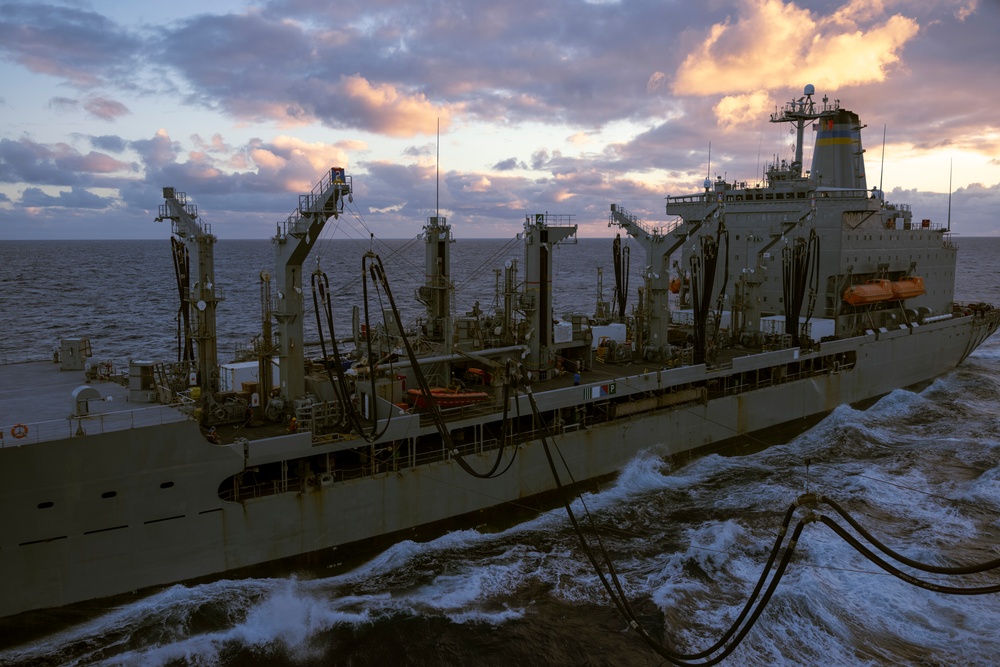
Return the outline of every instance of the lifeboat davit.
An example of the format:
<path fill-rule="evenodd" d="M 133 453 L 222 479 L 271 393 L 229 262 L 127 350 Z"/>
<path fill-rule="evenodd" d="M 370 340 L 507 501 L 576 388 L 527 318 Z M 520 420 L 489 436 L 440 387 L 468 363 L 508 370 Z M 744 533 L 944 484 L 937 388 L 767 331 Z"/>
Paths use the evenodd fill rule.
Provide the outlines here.
<path fill-rule="evenodd" d="M 892 287 L 892 282 L 888 280 L 880 279 L 878 280 L 872 280 L 862 284 L 850 286 L 844 293 L 843 300 L 853 306 L 861 306 L 890 300 L 894 298 Z"/>
<path fill-rule="evenodd" d="M 922 277 L 913 276 L 904 278 L 898 281 L 893 282 L 891 287 L 894 299 L 905 299 L 914 298 L 925 294 L 924 282 Z"/>
<path fill-rule="evenodd" d="M 441 408 L 448 408 L 459 407 L 479 403 L 490 399 L 490 395 L 484 392 L 467 392 L 438 387 L 429 389 L 435 403 Z M 422 389 L 409 389 L 407 393 L 415 407 L 422 408 L 427 407 L 428 403 Z"/>

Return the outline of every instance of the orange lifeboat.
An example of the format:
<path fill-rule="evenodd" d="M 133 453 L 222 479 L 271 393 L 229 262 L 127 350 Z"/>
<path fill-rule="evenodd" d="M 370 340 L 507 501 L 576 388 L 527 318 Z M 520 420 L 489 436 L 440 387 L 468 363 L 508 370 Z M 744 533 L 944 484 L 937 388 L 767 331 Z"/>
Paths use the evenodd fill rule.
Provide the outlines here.
<path fill-rule="evenodd" d="M 922 277 L 907 277 L 892 283 L 891 287 L 894 299 L 905 299 L 914 298 L 925 294 L 924 282 Z"/>
<path fill-rule="evenodd" d="M 877 280 L 872 280 L 860 285 L 854 285 L 845 290 L 843 297 L 844 301 L 853 306 L 862 306 L 889 300 L 894 298 L 892 287 L 892 282 L 888 280 L 881 279 Z"/>

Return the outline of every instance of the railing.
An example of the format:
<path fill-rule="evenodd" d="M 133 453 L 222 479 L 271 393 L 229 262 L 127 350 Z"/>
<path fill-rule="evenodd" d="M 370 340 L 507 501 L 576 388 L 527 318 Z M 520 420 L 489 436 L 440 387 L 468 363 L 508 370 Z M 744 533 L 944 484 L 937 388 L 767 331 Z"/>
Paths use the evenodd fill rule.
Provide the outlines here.
<path fill-rule="evenodd" d="M 621 220 L 634 227 L 644 234 L 653 237 L 662 237 L 666 236 L 675 230 L 683 223 L 683 219 L 676 219 L 668 222 L 660 226 L 649 227 L 633 214 L 622 207 L 616 204 L 612 210 L 609 223 L 621 226 L 626 226 Z"/>
<path fill-rule="evenodd" d="M 330 169 L 324 175 L 320 182 L 314 186 L 310 194 L 299 196 L 299 205 L 285 220 L 279 223 L 283 227 L 282 231 L 283 235 L 289 235 L 304 234 L 308 229 L 308 224 L 304 226 L 299 224 L 305 215 L 313 213 L 318 213 L 326 207 L 334 191 L 341 196 L 352 193 L 352 176 L 346 176 L 342 169 Z"/>
<path fill-rule="evenodd" d="M 441 416 L 444 421 L 454 421 L 460 419 L 473 417 L 493 413 L 496 409 L 489 401 L 481 403 L 463 406 L 459 406 L 452 408 L 439 408 Z M 428 426 L 434 423 L 433 415 L 429 412 L 420 412 L 420 426 Z"/>
<path fill-rule="evenodd" d="M 0 447 L 11 447 L 69 438 L 81 437 L 117 431 L 161 425 L 192 419 L 169 406 L 153 406 L 153 407 L 90 415 L 38 422 L 3 425 L 0 429 Z M 12 434 L 19 431 L 21 427 L 26 427 L 26 434 L 18 439 Z"/>
<path fill-rule="evenodd" d="M 494 451 L 500 447 L 500 441 L 496 439 L 487 439 L 468 443 L 456 444 L 448 451 L 442 446 L 433 450 L 415 454 L 401 452 L 385 459 L 370 458 L 367 463 L 349 468 L 340 467 L 305 478 L 284 475 L 280 478 L 257 482 L 251 481 L 220 490 L 220 499 L 237 502 L 287 492 L 303 492 L 347 481 L 413 469 L 434 463 L 451 460 L 457 457 Z M 505 446 L 514 448 L 541 437 L 541 430 L 520 431 L 506 441 Z M 563 423 L 550 428 L 546 435 L 551 436 L 574 431 L 582 427 L 579 423 L 567 424 Z"/>

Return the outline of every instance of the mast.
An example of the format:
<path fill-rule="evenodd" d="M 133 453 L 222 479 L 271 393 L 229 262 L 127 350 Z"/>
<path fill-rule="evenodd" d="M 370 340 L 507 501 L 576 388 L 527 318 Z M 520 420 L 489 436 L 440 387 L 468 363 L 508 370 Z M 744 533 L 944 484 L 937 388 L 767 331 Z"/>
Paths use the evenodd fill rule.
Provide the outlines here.
<path fill-rule="evenodd" d="M 286 399 L 295 400 L 304 396 L 305 379 L 303 332 L 304 301 L 302 287 L 302 270 L 303 264 L 328 219 L 337 218 L 342 214 L 345 200 L 352 201 L 352 181 L 343 168 L 332 168 L 308 195 L 299 195 L 299 205 L 286 220 L 277 223 L 277 234 L 272 240 L 275 245 L 276 257 L 276 304 L 272 311 L 278 325 L 279 376 L 281 393 Z"/>
<path fill-rule="evenodd" d="M 217 305 L 222 299 L 216 291 L 214 279 L 214 245 L 217 239 L 211 232 L 210 225 L 200 221 L 196 205 L 186 203 L 186 193 L 177 191 L 172 187 L 163 187 L 164 203 L 160 207 L 156 221 L 171 220 L 172 232 L 184 246 L 193 261 L 193 282 L 190 287 L 189 303 L 193 305 L 195 324 L 193 338 L 197 348 L 197 385 L 201 388 L 202 401 L 218 388 L 217 332 L 216 315 Z"/>
<path fill-rule="evenodd" d="M 453 335 L 451 323 L 451 308 L 452 286 L 450 279 L 450 246 L 453 241 L 450 233 L 451 229 L 445 217 L 439 216 L 428 217 L 427 224 L 423 227 L 425 246 L 425 284 L 418 291 L 418 298 L 425 306 L 428 321 L 426 335 L 428 340 L 443 344 L 447 352 L 451 351 Z"/>
<path fill-rule="evenodd" d="M 659 348 L 667 345 L 668 339 L 669 320 L 668 303 L 670 276 L 669 257 L 676 248 L 677 239 L 661 233 L 659 228 L 646 226 L 641 220 L 619 205 L 611 203 L 611 215 L 610 224 L 615 224 L 622 228 L 643 247 L 646 259 L 645 281 L 648 322 L 648 345 Z"/>
<path fill-rule="evenodd" d="M 704 224 L 712 220 L 720 219 L 722 215 L 722 205 L 715 194 L 709 191 L 711 184 L 710 179 L 705 178 L 706 192 L 683 207 L 683 213 L 689 225 L 682 229 L 676 224 L 661 227 L 649 226 L 621 206 L 612 203 L 609 226 L 613 224 L 623 228 L 644 249 L 646 260 L 644 281 L 648 334 L 644 342 L 642 353 L 647 358 L 661 358 L 669 352 L 668 333 L 670 324 L 669 305 L 670 270 L 669 261 L 672 254 Z M 667 204 L 667 213 L 678 213 Z"/>
<path fill-rule="evenodd" d="M 526 361 L 527 370 L 538 374 L 537 379 L 546 379 L 548 371 L 555 367 L 556 355 L 553 345 L 552 280 L 553 274 L 552 247 L 563 241 L 575 237 L 577 225 L 555 225 L 548 222 L 568 222 L 571 218 L 567 215 L 551 215 L 546 213 L 526 216 L 524 228 L 525 268 L 525 290 L 522 295 L 522 308 L 526 315 L 528 329 L 529 355 Z"/>
<path fill-rule="evenodd" d="M 951 232 L 951 212 L 952 190 L 953 161 L 954 160 L 950 160 L 949 167 L 949 194 L 948 198 L 947 219 L 947 231 Z"/>
<path fill-rule="evenodd" d="M 848 152 L 847 165 L 854 165 L 852 150 L 855 134 L 860 145 L 858 120 L 855 114 L 844 110 L 842 119 L 839 103 L 829 104 L 828 98 L 824 95 L 822 107 L 818 107 L 811 97 L 816 93 L 813 84 L 806 84 L 803 96 L 786 104 L 782 110 L 771 115 L 770 123 L 789 122 L 793 124 L 796 132 L 795 155 L 790 171 L 791 178 L 798 178 L 802 177 L 804 132 L 805 123 L 819 119 L 823 120 L 817 138 L 813 158 L 812 178 L 817 179 L 825 177 L 833 182 L 825 183 L 839 187 L 855 187 L 845 182 L 853 179 L 841 178 L 840 173 L 844 168 L 840 153 L 842 148 L 846 148 Z M 832 150 L 824 151 L 822 146 L 829 146 Z"/>
<path fill-rule="evenodd" d="M 439 167 L 440 121 L 438 118 L 438 136 L 436 164 L 436 190 L 435 215 L 428 218 L 422 233 L 425 244 L 425 284 L 417 290 L 417 299 L 425 306 L 427 319 L 426 334 L 427 340 L 441 344 L 446 354 L 450 353 L 453 343 L 453 331 L 451 315 L 453 285 L 450 280 L 450 245 L 455 241 L 451 236 L 451 227 L 447 222 L 447 217 L 440 216 L 439 197 Z M 450 377 L 450 373 L 446 373 L 444 377 Z"/>

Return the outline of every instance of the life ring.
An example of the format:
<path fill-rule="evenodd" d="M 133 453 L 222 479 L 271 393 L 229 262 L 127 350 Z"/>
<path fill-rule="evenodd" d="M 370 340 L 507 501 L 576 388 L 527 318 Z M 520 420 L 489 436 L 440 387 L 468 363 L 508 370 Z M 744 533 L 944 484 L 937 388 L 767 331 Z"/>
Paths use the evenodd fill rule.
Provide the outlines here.
<path fill-rule="evenodd" d="M 28 432 L 28 428 L 24 423 L 20 423 L 13 426 L 10 431 L 11 434 L 14 438 L 21 439 L 27 436 Z"/>

